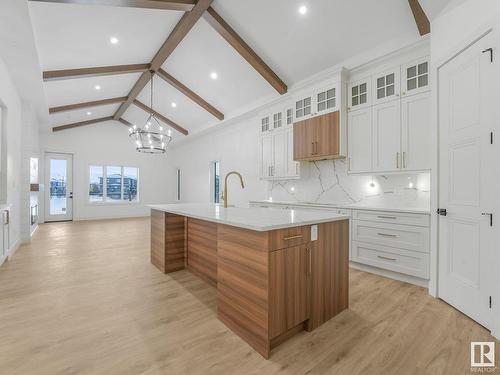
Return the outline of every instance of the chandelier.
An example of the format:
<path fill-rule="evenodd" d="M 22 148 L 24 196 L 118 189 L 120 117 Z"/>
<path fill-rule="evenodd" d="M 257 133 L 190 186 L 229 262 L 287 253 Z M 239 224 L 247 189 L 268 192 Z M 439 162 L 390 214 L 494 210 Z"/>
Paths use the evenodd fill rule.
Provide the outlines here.
<path fill-rule="evenodd" d="M 150 96 L 150 113 L 146 121 L 145 125 L 141 128 L 135 125 L 129 128 L 129 136 L 135 139 L 136 149 L 139 152 L 153 154 L 162 154 L 166 152 L 166 148 L 172 140 L 170 128 L 166 133 L 163 125 L 159 122 L 154 113 L 153 107 L 154 93 L 154 72 L 151 71 L 151 82 L 150 87 L 151 91 Z"/>

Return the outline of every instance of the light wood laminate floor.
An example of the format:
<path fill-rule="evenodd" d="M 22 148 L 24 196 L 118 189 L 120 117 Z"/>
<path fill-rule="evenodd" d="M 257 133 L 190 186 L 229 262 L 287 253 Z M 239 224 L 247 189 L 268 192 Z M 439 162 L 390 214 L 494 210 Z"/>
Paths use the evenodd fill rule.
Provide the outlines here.
<path fill-rule="evenodd" d="M 351 269 L 350 280 L 350 308 L 311 333 L 303 332 L 274 350 L 270 360 L 265 360 L 216 318 L 216 290 L 184 270 L 170 275 L 161 274 L 149 261 L 149 219 L 121 220 L 47 224 L 40 227 L 31 244 L 22 246 L 11 260 L 0 267 L 0 374 L 232 374 L 417 374 L 421 375 L 470 373 L 469 341 L 492 341 L 486 330 L 443 302 L 430 297 L 425 289 Z"/>

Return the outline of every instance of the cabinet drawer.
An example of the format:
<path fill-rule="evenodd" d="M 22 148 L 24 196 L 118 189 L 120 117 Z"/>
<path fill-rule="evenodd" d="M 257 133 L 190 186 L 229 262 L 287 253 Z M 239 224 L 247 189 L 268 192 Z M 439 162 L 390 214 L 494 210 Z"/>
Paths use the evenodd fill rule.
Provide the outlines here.
<path fill-rule="evenodd" d="M 398 212 L 374 211 L 368 210 L 353 210 L 352 218 L 356 220 L 367 220 L 377 222 L 382 222 L 394 224 L 398 224 L 413 225 L 429 227 L 429 215 L 425 214 L 400 213 Z"/>
<path fill-rule="evenodd" d="M 378 244 L 384 246 L 388 246 L 426 253 L 429 253 L 429 232 L 428 228 L 414 226 L 398 225 L 365 221 L 353 220 L 352 225 L 352 237 L 354 241 L 366 242 L 374 244 Z"/>
<path fill-rule="evenodd" d="M 311 227 L 310 225 L 304 226 L 289 228 L 275 230 L 269 232 L 269 248 L 271 251 L 300 245 L 305 244 L 310 242 L 311 234 Z"/>
<path fill-rule="evenodd" d="M 354 241 L 352 243 L 352 260 L 356 262 L 365 264 L 385 269 L 410 275 L 427 279 L 429 278 L 429 254 L 425 254 L 418 252 L 410 251 L 398 248 L 394 248 Z"/>

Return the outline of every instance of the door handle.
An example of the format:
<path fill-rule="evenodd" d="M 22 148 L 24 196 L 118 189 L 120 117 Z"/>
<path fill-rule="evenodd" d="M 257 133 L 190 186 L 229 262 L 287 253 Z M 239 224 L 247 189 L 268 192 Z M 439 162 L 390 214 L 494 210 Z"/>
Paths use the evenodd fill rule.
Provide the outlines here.
<path fill-rule="evenodd" d="M 494 226 L 493 225 L 493 213 L 484 213 L 484 212 L 480 214 L 483 216 L 489 216 L 490 222 L 490 227 Z"/>
<path fill-rule="evenodd" d="M 69 198 L 72 199 L 73 199 L 73 192 L 69 192 Z"/>
<path fill-rule="evenodd" d="M 376 234 L 380 235 L 378 236 L 391 237 L 395 238 L 398 236 L 393 234 L 381 233 L 380 232 Z"/>

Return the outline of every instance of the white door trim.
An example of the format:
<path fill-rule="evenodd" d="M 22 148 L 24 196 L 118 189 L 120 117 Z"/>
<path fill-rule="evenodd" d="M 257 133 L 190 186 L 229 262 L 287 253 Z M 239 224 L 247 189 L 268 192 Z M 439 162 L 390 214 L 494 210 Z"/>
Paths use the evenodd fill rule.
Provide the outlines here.
<path fill-rule="evenodd" d="M 43 151 L 43 175 L 44 185 L 43 204 L 44 222 L 69 221 L 74 221 L 74 206 L 73 202 L 74 182 L 74 154 L 69 152 Z M 70 211 L 67 217 L 63 217 L 59 220 L 49 220 L 49 216 L 48 212 L 49 208 L 48 199 L 48 195 L 50 191 L 50 184 L 48 181 L 50 170 L 47 166 L 47 161 L 50 155 L 59 155 L 68 157 L 71 161 L 71 164 L 67 171 L 67 180 L 71 182 L 67 196 L 71 193 L 71 197 L 67 200 Z"/>

